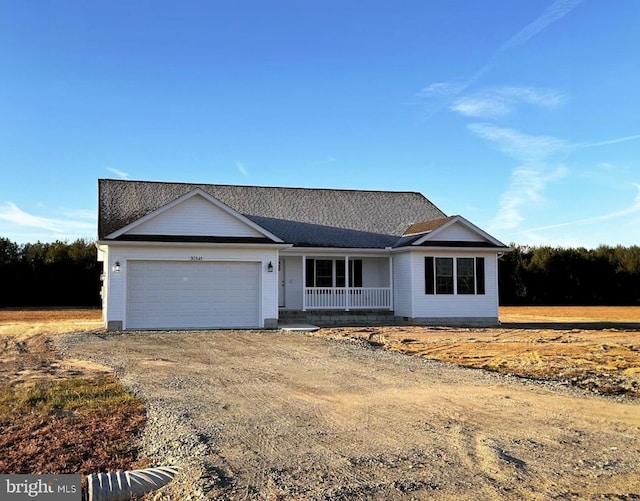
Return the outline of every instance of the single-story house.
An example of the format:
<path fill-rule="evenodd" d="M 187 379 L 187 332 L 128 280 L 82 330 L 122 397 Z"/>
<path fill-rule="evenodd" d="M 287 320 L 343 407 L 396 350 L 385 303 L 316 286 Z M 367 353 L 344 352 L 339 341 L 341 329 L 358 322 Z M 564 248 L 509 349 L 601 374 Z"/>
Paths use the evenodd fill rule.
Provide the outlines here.
<path fill-rule="evenodd" d="M 104 323 L 109 330 L 143 329 L 274 328 L 286 318 L 312 318 L 347 322 L 353 317 L 375 321 L 381 313 L 400 323 L 435 324 L 498 324 L 498 260 L 508 247 L 460 215 L 447 216 L 419 192 L 403 192 L 195 184 L 99 179 L 98 259 L 104 263 L 102 294 Z"/>

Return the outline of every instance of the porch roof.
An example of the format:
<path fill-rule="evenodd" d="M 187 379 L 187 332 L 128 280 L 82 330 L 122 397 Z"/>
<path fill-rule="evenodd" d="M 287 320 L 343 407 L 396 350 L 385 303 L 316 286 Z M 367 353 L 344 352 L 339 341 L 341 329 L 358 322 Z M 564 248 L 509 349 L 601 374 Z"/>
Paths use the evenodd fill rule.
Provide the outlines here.
<path fill-rule="evenodd" d="M 378 249 L 394 246 L 398 240 L 397 236 L 334 227 L 300 222 L 254 216 L 249 216 L 250 219 L 264 228 L 280 237 L 283 241 L 292 243 L 297 247 L 324 247 L 347 248 Z"/>

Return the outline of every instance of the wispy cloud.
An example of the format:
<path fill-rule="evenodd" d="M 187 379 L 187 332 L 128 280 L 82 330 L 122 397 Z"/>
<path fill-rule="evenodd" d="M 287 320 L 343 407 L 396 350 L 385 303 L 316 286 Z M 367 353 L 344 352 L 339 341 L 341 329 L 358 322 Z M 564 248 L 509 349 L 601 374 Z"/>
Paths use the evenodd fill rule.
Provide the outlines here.
<path fill-rule="evenodd" d="M 517 166 L 512 170 L 509 186 L 501 195 L 498 211 L 489 228 L 494 230 L 517 229 L 525 220 L 523 214 L 524 208 L 542 204 L 546 200 L 544 193 L 549 184 L 567 176 L 568 170 L 562 163 L 573 151 L 583 148 L 608 145 L 626 141 L 640 139 L 640 134 L 589 143 L 572 143 L 563 139 L 550 136 L 526 134 L 510 128 L 499 127 L 486 123 L 472 123 L 467 128 L 477 136 L 490 142 L 499 150 L 517 161 Z M 593 218 L 530 229 L 525 232 L 531 236 L 534 232 L 566 226 L 595 223 L 640 212 L 640 192 L 634 205 L 621 211 L 613 212 Z M 604 164 L 602 168 L 611 168 L 611 164 Z M 640 190 L 640 185 L 635 186 Z"/>
<path fill-rule="evenodd" d="M 458 82 L 435 82 L 425 87 L 419 91 L 417 95 L 420 97 L 445 96 L 454 96 L 460 93 L 464 88 L 465 84 Z"/>
<path fill-rule="evenodd" d="M 547 108 L 552 108 L 561 104 L 564 100 L 564 96 L 552 89 L 538 89 L 531 87 L 502 86 L 485 89 L 470 95 L 458 98 L 448 109 L 466 116 L 488 118 L 510 115 L 518 106 L 524 104 L 534 105 Z"/>
<path fill-rule="evenodd" d="M 239 172 L 245 177 L 248 177 L 249 175 L 248 171 L 244 164 L 242 162 L 236 161 L 236 167 Z"/>
<path fill-rule="evenodd" d="M 92 237 L 96 231 L 96 217 L 95 212 L 82 210 L 78 211 L 62 211 L 64 217 L 50 217 L 31 214 L 19 208 L 15 203 L 8 201 L 0 204 L 0 234 L 7 235 L 13 239 L 24 241 L 19 235 L 34 234 L 42 235 L 38 239 L 71 239 Z"/>
<path fill-rule="evenodd" d="M 566 97 L 553 89 L 524 86 L 501 86 L 485 88 L 472 93 L 467 91 L 488 72 L 499 59 L 517 47 L 524 44 L 572 12 L 584 0 L 556 0 L 538 17 L 523 27 L 493 52 L 484 64 L 464 81 L 439 81 L 426 86 L 418 92 L 418 96 L 426 100 L 427 120 L 444 108 L 467 117 L 489 119 L 508 116 L 524 106 L 533 106 L 543 108 L 553 108 L 562 105 Z M 575 148 L 608 144 L 612 142 L 577 145 L 560 138 L 546 135 L 530 135 L 511 128 L 500 127 L 487 123 L 472 123 L 467 126 L 474 135 L 493 144 L 498 150 L 516 160 L 516 165 L 512 170 L 509 185 L 500 197 L 499 209 L 491 224 L 490 229 L 514 229 L 520 227 L 525 220 L 526 209 L 530 206 L 544 204 L 545 192 L 549 184 L 567 176 L 568 170 L 563 164 L 564 160 Z M 630 136 L 619 140 L 632 140 L 636 136 Z"/>
<path fill-rule="evenodd" d="M 574 10 L 584 0 L 556 0 L 553 4 L 546 9 L 538 18 L 524 27 L 501 47 L 499 51 L 505 51 L 526 43 L 532 38 Z"/>
<path fill-rule="evenodd" d="M 129 178 L 129 174 L 125 172 L 115 168 L 110 168 L 106 169 L 108 170 L 114 174 L 120 179 L 121 179 L 125 180 Z"/>
<path fill-rule="evenodd" d="M 625 136 L 602 141 L 579 143 L 576 144 L 576 147 L 583 148 L 595 147 L 604 146 L 608 145 L 621 143 L 640 139 L 640 134 Z"/>
<path fill-rule="evenodd" d="M 490 226 L 490 230 L 504 230 L 518 228 L 526 219 L 522 214 L 523 208 L 535 204 L 539 204 L 545 200 L 544 193 L 545 188 L 551 182 L 566 177 L 568 170 L 561 165 L 553 169 L 541 169 L 529 168 L 525 166 L 516 168 L 512 173 L 509 188 L 501 195 L 499 209 Z"/>
<path fill-rule="evenodd" d="M 536 162 L 542 162 L 552 155 L 567 155 L 571 149 L 571 144 L 562 139 L 550 136 L 534 135 L 525 134 L 510 128 L 499 127 L 486 123 L 474 123 L 468 125 L 468 129 L 478 136 L 494 143 L 499 150 L 515 158 L 520 161 L 528 164 Z"/>
<path fill-rule="evenodd" d="M 484 76 L 490 70 L 497 59 L 515 47 L 522 45 L 541 32 L 573 11 L 584 0 L 557 0 L 537 18 L 525 26 L 493 52 L 485 64 L 477 70 L 468 78 L 462 81 L 443 81 L 430 84 L 426 86 L 418 92 L 418 96 L 424 98 L 444 98 L 455 99 Z M 431 117 L 449 104 L 445 103 L 433 108 L 426 118 Z M 469 106 L 465 109 L 473 110 L 473 106 Z M 470 115 L 474 116 L 487 116 L 485 115 Z"/>
<path fill-rule="evenodd" d="M 336 162 L 336 158 L 329 156 L 329 157 L 313 162 L 309 165 L 312 167 L 316 167 L 330 164 Z"/>
<path fill-rule="evenodd" d="M 640 214 L 640 184 L 634 182 L 633 186 L 636 188 L 637 192 L 633 202 L 631 205 L 623 209 L 606 213 L 601 215 L 577 220 L 532 228 L 522 231 L 523 234 L 573 226 L 595 224 L 603 222 L 637 214 Z"/>
<path fill-rule="evenodd" d="M 568 171 L 561 162 L 570 150 L 570 144 L 562 139 L 549 136 L 536 136 L 522 133 L 513 129 L 498 127 L 484 123 L 475 123 L 468 126 L 469 130 L 478 136 L 495 144 L 498 149 L 516 160 L 519 165 L 512 171 L 510 185 L 502 194 L 500 198 L 499 209 L 490 226 L 492 230 L 514 229 L 521 225 L 525 219 L 522 212 L 525 207 L 541 203 L 545 200 L 544 191 L 548 184 L 566 176 Z"/>

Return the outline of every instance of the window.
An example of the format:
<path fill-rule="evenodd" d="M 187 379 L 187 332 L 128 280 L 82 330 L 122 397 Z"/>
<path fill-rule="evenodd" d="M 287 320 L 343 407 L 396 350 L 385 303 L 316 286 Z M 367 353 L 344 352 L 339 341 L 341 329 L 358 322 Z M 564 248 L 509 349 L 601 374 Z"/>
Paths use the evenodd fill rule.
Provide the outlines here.
<path fill-rule="evenodd" d="M 436 294 L 454 294 L 453 258 L 436 258 L 435 262 L 436 272 Z"/>
<path fill-rule="evenodd" d="M 306 261 L 306 272 L 305 287 L 346 287 L 346 268 L 344 259 L 312 259 L 308 258 Z M 349 287 L 362 287 L 362 259 L 349 259 Z"/>
<path fill-rule="evenodd" d="M 333 287 L 333 260 L 316 260 L 315 273 L 315 287 Z"/>
<path fill-rule="evenodd" d="M 457 294 L 474 294 L 475 292 L 474 260 L 473 258 L 457 258 Z"/>
<path fill-rule="evenodd" d="M 358 259 L 354 259 L 349 261 L 349 287 L 362 287 L 362 260 Z"/>
<path fill-rule="evenodd" d="M 438 294 L 445 295 L 458 294 L 462 295 L 485 294 L 485 278 L 484 257 L 479 257 L 473 258 L 425 257 L 425 294 Z"/>
<path fill-rule="evenodd" d="M 344 260 L 335 260 L 336 270 L 336 287 L 345 287 L 346 280 L 345 277 L 345 264 Z"/>

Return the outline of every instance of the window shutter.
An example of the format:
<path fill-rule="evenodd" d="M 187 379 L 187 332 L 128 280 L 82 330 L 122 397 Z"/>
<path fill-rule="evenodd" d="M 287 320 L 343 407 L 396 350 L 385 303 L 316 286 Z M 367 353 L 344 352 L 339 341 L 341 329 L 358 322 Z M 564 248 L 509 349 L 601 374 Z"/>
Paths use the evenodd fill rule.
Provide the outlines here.
<path fill-rule="evenodd" d="M 425 257 L 425 294 L 434 294 L 435 289 L 434 288 L 435 279 L 434 272 L 434 257 Z"/>
<path fill-rule="evenodd" d="M 484 257 L 476 257 L 476 294 L 485 294 L 485 274 Z"/>

